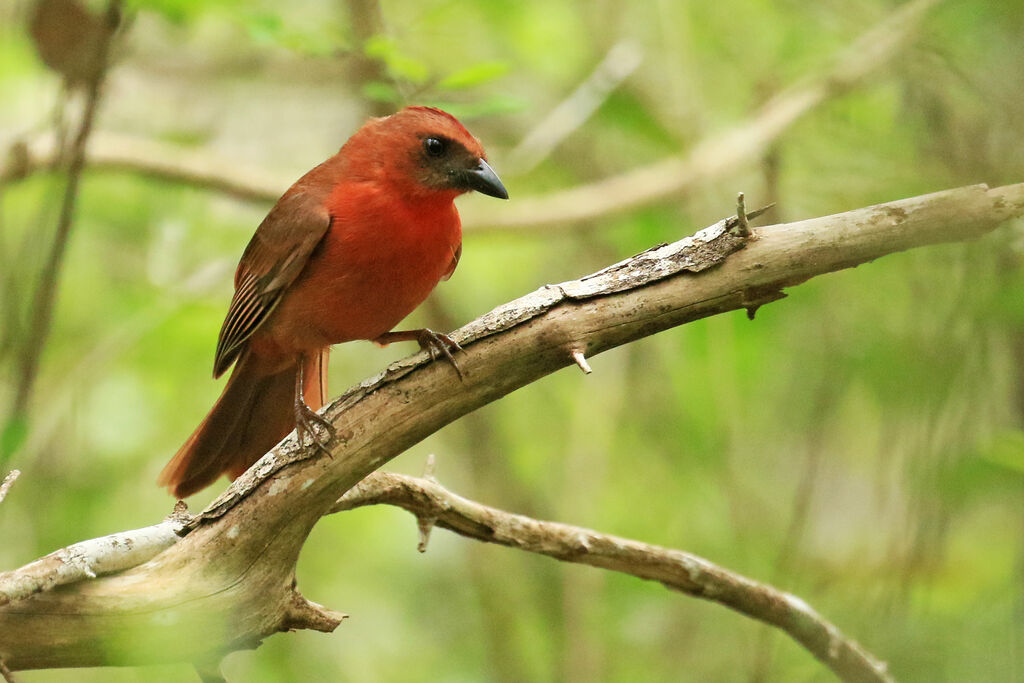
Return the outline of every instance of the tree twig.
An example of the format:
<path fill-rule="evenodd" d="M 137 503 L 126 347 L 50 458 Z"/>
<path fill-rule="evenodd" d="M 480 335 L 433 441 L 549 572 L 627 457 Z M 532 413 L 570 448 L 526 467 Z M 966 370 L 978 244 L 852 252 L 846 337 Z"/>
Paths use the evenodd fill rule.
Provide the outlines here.
<path fill-rule="evenodd" d="M 0 573 L 0 606 L 23 599 L 28 596 L 62 585 L 73 583 L 134 567 L 149 560 L 176 542 L 189 520 L 187 509 L 180 501 L 170 516 L 157 525 L 118 533 L 77 543 L 54 552 L 15 571 Z"/>
<path fill-rule="evenodd" d="M 86 157 L 90 171 L 128 172 L 146 177 L 188 185 L 221 193 L 242 200 L 263 203 L 274 203 L 295 178 L 200 150 L 186 148 L 153 139 L 98 130 L 91 138 Z M 10 183 L 47 169 L 56 153 L 56 146 L 52 135 L 16 141 L 7 152 L 7 158 L 0 170 L 0 185 Z"/>
<path fill-rule="evenodd" d="M 85 107 L 79 127 L 71 148 L 66 184 L 55 234 L 34 295 L 31 308 L 32 316 L 19 368 L 19 378 L 11 413 L 13 420 L 23 419 L 27 414 L 37 375 L 40 358 L 50 329 L 61 267 L 71 230 L 81 177 L 86 161 L 86 144 L 91 133 L 101 97 L 103 82 L 106 74 L 110 42 L 113 30 L 98 37 L 96 61 L 99 66 L 88 82 Z M 121 0 L 109 0 L 105 18 L 113 28 L 119 20 Z"/>
<path fill-rule="evenodd" d="M 15 481 L 21 474 L 20 470 L 14 469 L 6 475 L 2 483 L 0 483 L 0 503 L 2 503 Z"/>
<path fill-rule="evenodd" d="M 426 517 L 436 520 L 436 525 L 472 539 L 512 547 L 562 560 L 611 570 L 654 581 L 694 597 L 714 601 L 749 617 L 782 629 L 845 681 L 891 681 L 885 665 L 821 616 L 800 598 L 730 571 L 692 554 L 597 532 L 589 529 L 555 522 L 543 521 L 489 507 L 454 494 L 436 482 L 399 474 L 376 472 L 369 476 L 339 499 L 331 513 L 370 505 L 385 504 L 401 507 L 420 519 Z"/>
<path fill-rule="evenodd" d="M 538 165 L 567 137 L 586 122 L 608 97 L 643 61 L 643 52 L 637 44 L 629 41 L 621 41 L 613 46 L 589 76 L 524 136 L 520 142 L 507 156 L 508 168 L 502 171 L 514 175 L 527 173 Z"/>
<path fill-rule="evenodd" d="M 382 61 L 367 54 L 366 48 L 371 39 L 384 35 L 386 27 L 379 0 L 343 0 L 341 3 L 352 32 L 354 41 L 354 48 L 349 55 L 350 67 L 349 77 L 357 92 L 367 94 L 367 86 L 376 83 L 387 83 L 398 89 L 401 85 L 390 78 Z M 372 116 L 387 116 L 394 107 L 390 102 L 363 96 Z"/>
<path fill-rule="evenodd" d="M 941 0 L 911 0 L 884 21 L 868 31 L 841 54 L 832 67 L 780 91 L 747 120 L 696 145 L 688 154 L 675 156 L 603 180 L 533 198 L 520 198 L 501 212 L 483 211 L 471 202 L 461 208 L 464 230 L 494 231 L 565 228 L 683 195 L 698 183 L 709 183 L 762 156 L 793 124 L 826 101 L 858 85 L 875 70 L 898 55 L 919 26 L 927 10 Z M 244 200 L 271 203 L 295 180 L 232 160 L 155 141 L 105 133 L 96 135 L 87 158 L 91 169 L 128 172 L 213 190 Z M 16 145 L 0 170 L 0 184 L 8 183 L 46 168 L 55 152 L 52 140 L 40 139 Z"/>
<path fill-rule="evenodd" d="M 832 67 L 785 89 L 771 99 L 750 119 L 720 134 L 711 136 L 694 147 L 688 154 L 676 156 L 599 181 L 540 197 L 520 199 L 501 212 L 480 210 L 469 204 L 463 212 L 466 224 L 489 230 L 507 230 L 563 228 L 626 211 L 684 194 L 699 183 L 709 183 L 743 165 L 760 159 L 778 138 L 802 117 L 826 101 L 857 85 L 876 69 L 898 55 L 920 24 L 926 11 L 941 0 L 911 0 L 885 20 L 866 32 L 839 56 Z"/>

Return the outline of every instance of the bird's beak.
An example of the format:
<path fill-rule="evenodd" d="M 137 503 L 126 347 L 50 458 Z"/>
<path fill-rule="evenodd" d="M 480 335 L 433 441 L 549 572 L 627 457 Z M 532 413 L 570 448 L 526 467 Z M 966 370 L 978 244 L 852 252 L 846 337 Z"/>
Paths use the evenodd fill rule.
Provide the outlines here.
<path fill-rule="evenodd" d="M 480 159 L 477 167 L 467 171 L 464 177 L 466 185 L 468 188 L 479 192 L 486 195 L 503 199 L 508 199 L 509 195 L 501 180 L 490 166 L 485 160 Z"/>

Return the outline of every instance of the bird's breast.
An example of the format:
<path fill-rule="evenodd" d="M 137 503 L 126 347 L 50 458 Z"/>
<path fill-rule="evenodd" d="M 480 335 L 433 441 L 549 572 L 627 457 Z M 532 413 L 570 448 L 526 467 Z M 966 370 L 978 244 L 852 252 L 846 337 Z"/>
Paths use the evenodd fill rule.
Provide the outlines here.
<path fill-rule="evenodd" d="M 450 198 L 445 202 L 397 202 L 371 194 L 358 200 L 350 194 L 339 206 L 328 206 L 332 216 L 332 225 L 305 268 L 283 297 L 270 322 L 280 346 L 301 351 L 357 339 L 373 339 L 390 330 L 419 305 L 449 270 L 461 242 L 461 228 L 457 211 Z"/>

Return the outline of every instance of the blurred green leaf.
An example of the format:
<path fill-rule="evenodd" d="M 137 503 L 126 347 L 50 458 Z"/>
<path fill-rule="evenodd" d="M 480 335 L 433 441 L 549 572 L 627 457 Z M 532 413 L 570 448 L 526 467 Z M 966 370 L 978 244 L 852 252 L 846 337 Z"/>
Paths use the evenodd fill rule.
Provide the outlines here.
<path fill-rule="evenodd" d="M 385 36 L 374 36 L 366 41 L 364 51 L 367 56 L 383 62 L 389 74 L 399 80 L 403 80 L 416 85 L 424 83 L 429 78 L 429 69 L 423 62 L 403 53 L 400 49 L 396 41 Z"/>
<path fill-rule="evenodd" d="M 529 107 L 529 101 L 521 97 L 497 94 L 469 102 L 459 102 L 440 99 L 430 99 L 424 100 L 431 106 L 435 106 L 451 113 L 461 119 L 469 120 L 504 114 L 520 112 Z"/>
<path fill-rule="evenodd" d="M 499 78 L 508 72 L 509 66 L 506 62 L 482 62 L 454 72 L 445 77 L 437 84 L 438 88 L 451 90 L 466 89 L 484 84 Z"/>
<path fill-rule="evenodd" d="M 1013 431 L 1004 433 L 994 438 L 989 448 L 981 452 L 981 457 L 998 469 L 1002 470 L 1005 474 L 1017 477 L 1024 477 L 1024 431 Z"/>
<path fill-rule="evenodd" d="M 363 96 L 370 100 L 374 101 L 392 103 L 400 103 L 403 99 L 401 93 L 390 83 L 379 81 L 373 81 L 363 84 L 362 91 Z"/>
<path fill-rule="evenodd" d="M 126 7 L 132 10 L 148 10 L 158 14 L 171 23 L 183 25 L 197 18 L 204 12 L 214 7 L 226 5 L 228 0 L 213 0 L 209 2 L 194 0 L 126 0 Z"/>
<path fill-rule="evenodd" d="M 940 483 L 943 495 L 951 502 L 960 505 L 972 503 L 992 503 L 998 493 L 1019 497 L 1024 491 L 1024 432 L 1016 430 L 998 434 L 982 447 L 967 456 L 956 460 L 941 470 Z"/>
<path fill-rule="evenodd" d="M 251 39 L 258 43 L 271 44 L 280 44 L 283 33 L 284 23 L 279 15 L 267 12 L 247 13 L 242 15 L 244 27 Z"/>

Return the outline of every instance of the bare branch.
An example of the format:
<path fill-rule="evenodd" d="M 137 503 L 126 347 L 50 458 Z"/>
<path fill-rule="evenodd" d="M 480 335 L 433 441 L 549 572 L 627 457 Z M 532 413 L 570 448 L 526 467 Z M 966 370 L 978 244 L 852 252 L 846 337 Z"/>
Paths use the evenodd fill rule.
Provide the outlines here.
<path fill-rule="evenodd" d="M 730 571 L 692 554 L 597 532 L 592 530 L 555 522 L 543 521 L 489 507 L 457 495 L 435 482 L 397 474 L 377 472 L 370 475 L 338 500 L 331 513 L 370 505 L 385 504 L 401 507 L 419 518 L 430 517 L 441 527 L 472 539 L 507 546 L 569 562 L 584 564 L 659 582 L 670 588 L 698 598 L 715 601 L 744 615 L 782 629 L 845 681 L 891 681 L 886 666 L 797 597 Z"/>
<path fill-rule="evenodd" d="M 688 154 L 673 157 L 603 180 L 539 197 L 518 199 L 500 212 L 478 209 L 471 199 L 462 207 L 464 230 L 513 230 L 563 228 L 681 196 L 700 183 L 708 183 L 761 158 L 794 123 L 820 105 L 862 83 L 876 69 L 895 58 L 910 41 L 928 9 L 941 0 L 911 0 L 875 28 L 870 29 L 842 53 L 831 68 L 782 90 L 747 120 L 696 145 Z M 295 179 L 224 158 L 155 141 L 105 133 L 95 135 L 88 157 L 90 169 L 128 172 L 217 191 L 244 200 L 272 204 Z M 13 144 L 0 171 L 0 186 L 49 167 L 56 150 L 51 138 Z"/>
<path fill-rule="evenodd" d="M 398 89 L 401 85 L 390 78 L 383 62 L 367 54 L 366 47 L 371 39 L 384 35 L 386 26 L 379 0 L 342 0 L 342 9 L 350 25 L 355 44 L 348 56 L 349 68 L 349 77 L 356 91 L 367 95 L 366 87 L 376 82 L 388 83 Z M 384 116 L 390 113 L 393 105 L 385 101 L 364 97 L 372 116 Z"/>
<path fill-rule="evenodd" d="M 538 165 L 567 137 L 586 122 L 608 97 L 643 61 L 643 52 L 639 46 L 629 41 L 623 41 L 614 45 L 590 75 L 567 97 L 529 131 L 507 157 L 508 168 L 502 170 L 514 175 L 527 173 Z"/>
<path fill-rule="evenodd" d="M 130 172 L 146 177 L 194 186 L 222 193 L 239 199 L 263 203 L 273 203 L 295 179 L 231 159 L 146 138 L 101 131 L 97 131 L 90 142 L 87 158 L 90 171 Z M 8 158 L 0 170 L 0 184 L 9 183 L 47 169 L 57 154 L 55 141 L 52 135 L 15 143 L 8 152 Z"/>
<path fill-rule="evenodd" d="M 0 485 L 0 503 L 2 503 L 10 489 L 13 485 L 15 481 L 21 474 L 20 470 L 15 469 L 8 473 Z"/>
<path fill-rule="evenodd" d="M 37 593 L 0 607 L 0 655 L 11 669 L 207 660 L 289 628 L 333 628 L 339 617 L 307 601 L 297 612 L 294 573 L 298 555 L 316 521 L 334 507 L 339 497 L 389 460 L 457 418 L 573 362 L 570 349 L 581 349 L 589 356 L 687 322 L 726 311 L 754 307 L 783 297 L 782 289 L 820 274 L 861 264 L 889 253 L 929 244 L 978 238 L 1008 218 L 1024 215 L 1024 184 L 993 188 L 972 186 L 767 228 L 755 228 L 746 240 L 731 233 L 737 219 L 727 219 L 677 243 L 660 246 L 583 278 L 546 287 L 496 309 L 450 335 L 461 343 L 462 381 L 445 365 L 422 352 L 396 363 L 331 403 L 322 413 L 338 430 L 330 459 L 311 448 L 303 450 L 292 435 L 268 453 L 202 513 L 187 523 L 184 537 L 145 563 L 112 574 Z M 4 591 L 27 577 L 41 588 L 58 582 L 19 569 L 3 577 Z M 87 564 L 96 575 L 110 565 Z M 64 558 L 51 574 L 63 572 Z M 53 643 L 53 633 L 63 634 L 59 644 Z"/>
<path fill-rule="evenodd" d="M 31 306 L 33 315 L 20 362 L 19 379 L 12 410 L 13 419 L 18 419 L 27 414 L 37 374 L 40 357 L 49 333 L 61 266 L 70 235 L 81 176 L 86 162 L 86 147 L 101 97 L 102 87 L 105 76 L 112 33 L 101 32 L 97 39 L 95 60 L 98 66 L 88 79 L 85 108 L 79 127 L 71 148 L 67 175 L 68 177 L 56 230 Z M 121 0 L 110 0 L 106 13 L 106 19 L 112 30 L 119 20 Z"/>
<path fill-rule="evenodd" d="M 176 542 L 190 518 L 183 503 L 179 502 L 170 516 L 160 523 L 149 527 L 118 533 L 77 543 L 50 554 L 16 570 L 0 573 L 0 606 L 58 586 L 94 578 L 137 566 L 149 560 Z"/>
<path fill-rule="evenodd" d="M 477 210 L 471 203 L 463 212 L 466 224 L 487 230 L 567 228 L 575 224 L 623 212 L 684 194 L 699 183 L 709 183 L 742 166 L 759 160 L 776 140 L 799 119 L 828 100 L 847 91 L 862 81 L 876 69 L 897 56 L 913 35 L 926 12 L 940 0 L 911 0 L 890 17 L 864 34 L 842 53 L 831 68 L 785 89 L 769 101 L 750 119 L 723 133 L 707 138 L 685 155 L 672 157 L 616 176 L 542 197 L 520 199 L 501 212 Z"/>

